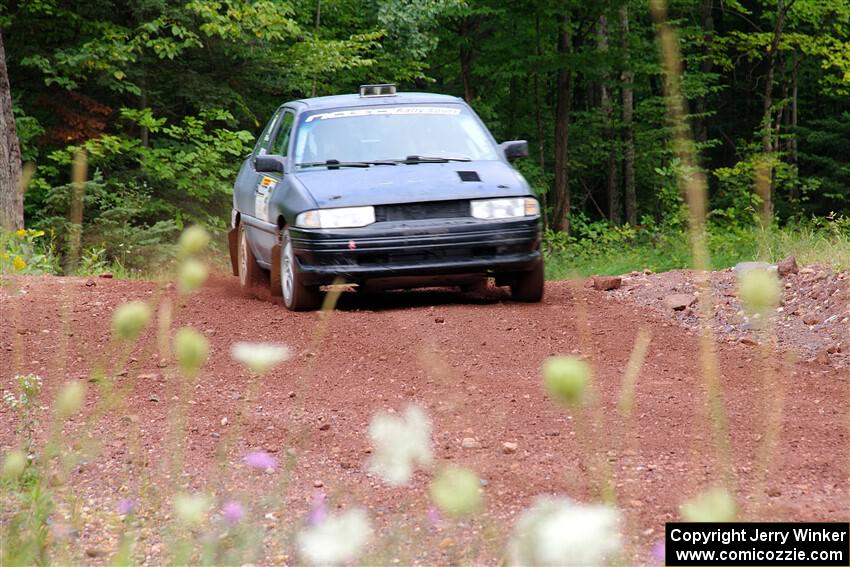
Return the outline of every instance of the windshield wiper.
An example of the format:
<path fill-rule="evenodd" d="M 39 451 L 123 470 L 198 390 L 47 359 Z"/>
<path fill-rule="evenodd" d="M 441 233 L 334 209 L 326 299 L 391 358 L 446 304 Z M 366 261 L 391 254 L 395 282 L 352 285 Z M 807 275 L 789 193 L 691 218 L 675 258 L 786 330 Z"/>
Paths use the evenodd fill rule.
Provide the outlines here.
<path fill-rule="evenodd" d="M 335 169 L 341 167 L 352 167 L 367 168 L 374 165 L 390 165 L 394 166 L 398 164 L 398 162 L 391 160 L 359 161 L 341 161 L 333 159 L 330 159 L 325 161 L 301 163 L 295 164 L 299 167 L 319 167 L 324 166 L 330 169 Z"/>
<path fill-rule="evenodd" d="M 325 161 L 301 163 L 295 164 L 299 167 L 317 167 L 324 166 L 329 168 L 350 167 L 357 167 L 366 168 L 370 167 L 370 164 L 366 162 L 353 161 L 349 162 L 343 162 L 334 159 L 330 159 Z"/>
<path fill-rule="evenodd" d="M 430 163 L 445 163 L 453 161 L 462 162 L 467 162 L 471 161 L 470 158 L 461 156 L 430 156 L 410 155 L 402 160 L 392 160 L 398 163 L 407 164 Z"/>

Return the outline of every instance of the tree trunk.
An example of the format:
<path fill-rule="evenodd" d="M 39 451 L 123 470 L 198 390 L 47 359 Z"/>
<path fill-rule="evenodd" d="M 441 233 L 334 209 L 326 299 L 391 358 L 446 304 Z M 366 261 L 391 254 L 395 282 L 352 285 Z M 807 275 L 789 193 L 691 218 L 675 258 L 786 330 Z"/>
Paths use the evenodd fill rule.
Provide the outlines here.
<path fill-rule="evenodd" d="M 316 8 L 314 21 L 314 25 L 316 40 L 318 40 L 319 33 L 321 24 L 321 0 L 317 0 L 316 4 Z M 314 97 L 317 95 L 317 79 L 315 74 L 312 81 L 311 96 Z"/>
<path fill-rule="evenodd" d="M 459 57 L 460 55 L 460 66 L 464 92 L 464 99 L 470 104 L 475 97 L 475 90 L 472 78 L 472 69 L 473 53 L 471 33 L 471 27 L 469 18 L 463 18 L 460 23 L 460 35 L 461 39 Z"/>
<path fill-rule="evenodd" d="M 608 219 L 614 225 L 621 224 L 620 200 L 617 169 L 617 159 L 616 146 L 613 128 L 613 107 L 611 91 L 609 84 L 609 74 L 605 72 L 600 85 L 600 103 L 603 115 L 603 138 L 608 147 L 608 152 L 606 172 L 606 188 Z M 606 16 L 600 16 L 597 28 L 597 48 L 600 53 L 601 57 L 607 57 L 608 47 L 608 24 Z"/>
<path fill-rule="evenodd" d="M 713 67 L 709 52 L 714 37 L 713 0 L 703 0 L 701 8 L 701 17 L 704 43 L 701 63 L 700 68 L 701 73 L 706 74 L 711 73 Z M 695 113 L 697 117 L 695 131 L 695 141 L 702 144 L 708 140 L 708 121 L 705 115 L 707 108 L 707 97 L 704 95 L 698 98 L 695 105 Z"/>
<path fill-rule="evenodd" d="M 24 227 L 23 208 L 23 192 L 20 186 L 21 172 L 21 156 L 15 121 L 12 109 L 12 102 L 3 41 L 2 32 L 0 32 L 0 228 L 7 230 L 15 230 Z"/>
<path fill-rule="evenodd" d="M 765 82 L 762 126 L 762 152 L 769 158 L 765 173 L 766 179 L 763 185 L 763 208 L 762 212 L 765 222 L 769 222 L 773 215 L 774 206 L 773 201 L 773 168 L 769 160 L 774 150 L 773 144 L 772 115 L 774 78 L 776 62 L 787 9 L 785 0 L 777 0 L 777 14 L 771 43 L 768 54 L 768 65 Z"/>
<path fill-rule="evenodd" d="M 634 116 L 634 94 L 633 90 L 634 74 L 631 68 L 629 53 L 629 20 L 628 7 L 624 4 L 620 9 L 620 43 L 623 60 L 623 70 L 621 74 L 622 119 L 623 159 L 623 178 L 625 199 L 626 221 L 633 226 L 637 226 L 637 204 L 635 174 L 635 151 L 633 122 Z"/>
<path fill-rule="evenodd" d="M 535 111 L 536 125 L 538 140 L 538 154 L 540 173 L 542 174 L 545 170 L 545 144 L 542 113 L 542 104 L 539 85 L 540 79 L 540 70 L 536 67 L 533 78 L 535 101 Z M 538 58 L 541 56 L 540 31 L 540 16 L 538 11 L 535 20 L 535 52 Z M 547 199 L 548 187 L 541 193 L 542 207 L 542 216 L 544 229 L 548 228 L 547 217 L 548 204 Z"/>
<path fill-rule="evenodd" d="M 798 123 L 798 81 L 799 59 L 796 49 L 793 53 L 792 66 L 791 106 L 790 119 L 790 130 L 791 136 L 789 142 L 789 153 L 791 162 L 796 169 L 798 165 L 798 135 L 796 130 Z M 801 197 L 800 193 L 799 178 L 792 186 L 792 198 L 797 200 Z"/>
<path fill-rule="evenodd" d="M 573 83 L 572 70 L 562 65 L 558 71 L 557 84 L 557 95 L 555 129 L 555 189 L 552 226 L 556 230 L 569 232 L 570 195 L 569 180 L 569 149 L 570 115 L 572 99 Z M 558 53 L 562 56 L 570 52 L 571 48 L 571 39 L 568 20 L 566 16 L 558 16 Z"/>

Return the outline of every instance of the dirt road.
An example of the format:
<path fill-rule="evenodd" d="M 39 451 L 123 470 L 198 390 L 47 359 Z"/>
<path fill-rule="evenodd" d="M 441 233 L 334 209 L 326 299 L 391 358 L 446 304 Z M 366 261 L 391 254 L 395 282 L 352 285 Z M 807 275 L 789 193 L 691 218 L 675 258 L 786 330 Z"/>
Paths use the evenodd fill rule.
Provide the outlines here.
<path fill-rule="evenodd" d="M 324 319 L 319 313 L 293 314 L 268 299 L 241 297 L 234 277 L 218 277 L 175 312 L 175 325 L 192 325 L 211 340 L 211 360 L 190 392 L 184 472 L 189 485 L 221 496 L 236 495 L 249 504 L 252 516 L 271 532 L 302 519 L 316 491 L 324 491 L 335 506 L 365 505 L 381 530 L 398 537 L 375 557 L 409 562 L 448 562 L 461 556 L 476 562 L 493 562 L 516 515 L 538 494 L 557 493 L 583 500 L 597 496 L 600 456 L 613 470 L 619 504 L 626 513 L 629 549 L 637 562 L 663 534 L 663 522 L 677 518 L 680 501 L 721 479 L 724 467 L 715 458 L 698 361 L 698 340 L 690 331 L 633 304 L 568 282 L 548 283 L 543 305 L 477 299 L 448 292 L 411 292 L 365 298 L 344 294 L 339 310 Z M 766 373 L 755 346 L 723 343 L 718 352 L 734 460 L 732 471 L 744 513 L 777 520 L 848 520 L 848 396 L 848 373 L 784 355 L 769 358 L 785 392 L 780 441 L 771 460 L 769 479 L 760 486 L 756 458 L 767 423 L 765 409 Z M 130 299 L 150 299 L 159 293 L 154 283 L 77 278 L 21 278 L 22 295 L 0 288 L 0 389 L 10 389 L 15 373 L 35 372 L 44 378 L 48 397 L 65 378 L 85 379 L 98 360 L 121 360 L 109 346 L 111 312 L 115 306 Z M 84 548 L 109 549 L 116 532 L 115 503 L 168 481 L 170 410 L 186 397 L 170 366 L 155 356 L 154 332 L 132 353 L 116 384 L 130 387 L 127 402 L 94 428 L 90 439 L 101 448 L 97 457 L 77 465 L 69 478 L 85 505 Z M 418 403 L 433 417 L 436 458 L 475 469 L 482 479 L 487 511 L 475 520 L 435 528 L 426 518 L 428 472 L 418 472 L 411 488 L 387 488 L 366 472 L 368 419 L 378 410 L 401 410 L 409 403 Z M 587 416 L 573 415 L 555 406 L 542 389 L 539 368 L 547 355 L 585 354 L 594 368 L 604 424 L 583 428 Z M 250 390 L 248 373 L 228 356 L 233 341 L 270 341 L 288 344 L 296 355 Z M 649 351 L 637 385 L 633 421 L 624 420 L 616 410 L 623 372 L 637 333 L 643 327 L 652 333 Z M 263 449 L 281 457 L 296 454 L 292 475 L 247 474 L 238 457 L 251 449 Z M 0 440 L 3 450 L 14 442 L 13 415 L 0 407 Z M 280 541 L 267 544 L 265 563 L 286 562 L 291 549 Z M 83 446 L 83 418 L 66 425 L 67 440 Z M 143 552 L 154 561 L 161 551 L 152 536 Z M 469 436 L 480 443 L 480 448 L 462 448 L 461 441 Z M 517 452 L 505 454 L 503 442 L 517 443 Z M 321 324 L 327 331 L 316 341 Z"/>

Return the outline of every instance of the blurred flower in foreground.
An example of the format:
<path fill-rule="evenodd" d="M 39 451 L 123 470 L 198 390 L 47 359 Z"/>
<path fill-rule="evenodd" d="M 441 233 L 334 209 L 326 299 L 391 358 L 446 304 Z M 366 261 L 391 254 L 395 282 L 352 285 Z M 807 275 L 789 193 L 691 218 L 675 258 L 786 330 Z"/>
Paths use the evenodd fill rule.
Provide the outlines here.
<path fill-rule="evenodd" d="M 741 275 L 738 282 L 738 292 L 744 308 L 751 313 L 764 314 L 769 310 L 776 307 L 780 301 L 782 290 L 778 276 L 775 271 L 763 269 L 750 269 Z"/>
<path fill-rule="evenodd" d="M 665 547 L 665 541 L 662 539 L 655 543 L 652 548 L 650 554 L 652 564 L 657 565 L 663 566 L 666 562 Z"/>
<path fill-rule="evenodd" d="M 21 450 L 15 449 L 7 452 L 3 460 L 1 473 L 3 478 L 10 480 L 19 477 L 25 469 L 27 464 L 27 455 Z"/>
<path fill-rule="evenodd" d="M 520 516 L 508 545 L 508 556 L 510 564 L 519 566 L 538 565 L 542 566 L 569 565 L 603 565 L 621 550 L 622 540 L 620 532 L 621 515 L 614 507 L 600 504 L 581 504 L 566 498 L 538 497 L 531 508 L 527 510 Z"/>
<path fill-rule="evenodd" d="M 128 499 L 123 499 L 118 502 L 118 513 L 121 515 L 128 515 L 134 512 L 136 508 L 136 504 L 134 500 L 127 498 Z"/>
<path fill-rule="evenodd" d="M 272 343 L 255 343 L 239 342 L 233 344 L 231 348 L 231 355 L 233 359 L 243 364 L 256 374 L 261 376 L 265 374 L 275 366 L 289 359 L 291 355 L 289 350 L 286 346 Z"/>
<path fill-rule="evenodd" d="M 85 394 L 85 386 L 82 382 L 76 381 L 69 381 L 61 389 L 57 397 L 55 407 L 60 418 L 66 418 L 78 412 L 84 402 Z"/>
<path fill-rule="evenodd" d="M 201 494 L 178 494 L 174 500 L 174 508 L 176 516 L 180 521 L 188 525 L 193 525 L 200 524 L 206 517 L 209 511 L 210 505 L 210 500 L 208 496 Z"/>
<path fill-rule="evenodd" d="M 443 519 L 438 508 L 434 506 L 429 506 L 426 512 L 426 518 L 430 527 L 437 529 L 441 528 L 443 524 Z"/>
<path fill-rule="evenodd" d="M 187 259 L 181 265 L 179 269 L 177 281 L 178 285 L 178 290 L 182 293 L 189 293 L 199 288 L 206 280 L 208 276 L 208 269 L 204 263 L 194 259 Z"/>
<path fill-rule="evenodd" d="M 325 520 L 328 514 L 326 496 L 324 492 L 317 492 L 314 496 L 311 505 L 310 511 L 307 518 L 307 525 L 314 526 L 320 524 Z"/>
<path fill-rule="evenodd" d="M 13 266 L 16 271 L 20 271 L 27 267 L 26 266 L 26 261 L 20 256 L 15 256 L 15 257 L 13 261 Z"/>
<path fill-rule="evenodd" d="M 378 413 L 372 419 L 369 426 L 369 435 L 374 447 L 374 452 L 369 464 L 369 471 L 379 476 L 389 485 L 400 486 L 409 482 L 417 464 L 422 466 L 429 465 L 432 460 L 431 435 L 431 424 L 427 416 L 421 408 L 411 405 L 405 409 L 403 416 L 398 416 L 386 413 Z"/>
<path fill-rule="evenodd" d="M 473 513 L 479 509 L 482 500 L 480 488 L 480 481 L 477 475 L 470 470 L 458 467 L 447 467 L 441 471 L 431 483 L 430 490 L 432 499 L 441 511 L 450 516 L 460 516 Z"/>
<path fill-rule="evenodd" d="M 260 451 L 253 451 L 255 452 L 250 452 L 244 456 L 243 460 L 245 464 L 252 468 L 262 470 L 270 473 L 276 469 L 278 462 L 276 458 L 266 452 Z"/>
<path fill-rule="evenodd" d="M 231 500 L 224 504 L 221 511 L 223 517 L 227 523 L 234 525 L 240 522 L 244 516 L 244 510 L 242 505 L 237 501 Z"/>
<path fill-rule="evenodd" d="M 152 311 L 149 305 L 141 301 L 132 301 L 119 306 L 114 312 L 112 319 L 113 331 L 115 336 L 121 339 L 128 340 L 135 340 L 149 323 L 152 315 Z"/>
<path fill-rule="evenodd" d="M 191 256 L 202 252 L 207 246 L 210 240 L 210 234 L 202 227 L 195 225 L 184 230 L 179 237 L 179 246 L 181 255 L 186 256 Z"/>
<path fill-rule="evenodd" d="M 683 503 L 679 509 L 684 520 L 690 522 L 729 522 L 735 520 L 737 509 L 735 499 L 726 489 L 719 487 L 714 487 L 703 492 Z"/>
<path fill-rule="evenodd" d="M 548 357 L 543 366 L 543 376 L 545 386 L 550 396 L 557 402 L 566 406 L 578 405 L 583 401 L 591 373 L 590 369 L 586 362 L 576 357 L 565 356 Z"/>
<path fill-rule="evenodd" d="M 181 368 L 184 373 L 188 376 L 194 376 L 200 368 L 206 361 L 208 356 L 209 344 L 208 340 L 202 334 L 190 327 L 185 327 L 178 330 L 175 335 L 174 344 L 174 351 Z"/>
<path fill-rule="evenodd" d="M 330 516 L 321 523 L 304 529 L 297 536 L 297 542 L 300 556 L 305 562 L 315 565 L 334 565 L 348 562 L 357 558 L 371 537 L 372 531 L 366 512 L 361 509 L 354 509 Z"/>

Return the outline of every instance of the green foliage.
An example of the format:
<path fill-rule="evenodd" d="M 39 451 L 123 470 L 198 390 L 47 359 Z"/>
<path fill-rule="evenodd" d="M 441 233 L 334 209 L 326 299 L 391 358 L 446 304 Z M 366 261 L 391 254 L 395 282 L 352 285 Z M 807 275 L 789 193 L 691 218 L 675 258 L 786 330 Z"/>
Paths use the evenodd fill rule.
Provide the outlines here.
<path fill-rule="evenodd" d="M 580 237 L 548 231 L 545 236 L 546 267 L 548 280 L 597 275 L 618 275 L 647 269 L 656 272 L 690 268 L 693 264 L 687 233 L 679 229 L 656 227 L 649 223 L 636 230 L 609 227 L 603 223 L 587 223 L 578 218 Z M 825 218 L 817 217 L 792 223 L 784 227 L 769 227 L 763 230 L 753 224 L 731 223 L 725 218 L 710 223 L 708 229 L 708 243 L 713 269 L 725 269 L 743 261 L 757 260 L 775 262 L 794 254 L 802 264 L 820 263 L 846 269 L 850 266 L 850 218 L 834 216 Z"/>
<path fill-rule="evenodd" d="M 673 151 L 653 22 L 643 1 L 623 0 L 609 3 L 473 0 L 337 0 L 329 3 L 312 0 L 148 0 L 119 6 L 94 0 L 74 2 L 43 0 L 4 5 L 0 13 L 15 98 L 14 106 L 24 159 L 39 165 L 25 203 L 27 225 L 64 234 L 69 202 L 68 172 L 75 151 L 86 150 L 93 177 L 86 190 L 83 247 L 105 251 L 104 261 L 131 270 L 170 258 L 169 239 L 189 221 L 221 230 L 226 226 L 233 178 L 257 131 L 282 102 L 295 98 L 355 91 L 358 84 L 381 81 L 398 82 L 403 90 L 431 90 L 465 96 L 498 139 L 528 139 L 532 159 L 516 163 L 552 216 L 559 74 L 567 70 L 571 88 L 567 174 L 576 243 L 595 239 L 586 232 L 597 221 L 625 218 L 625 76 L 632 77 L 637 232 L 673 233 L 684 230 L 687 216 L 679 187 L 680 161 Z M 670 1 L 669 18 L 679 33 L 684 69 L 682 82 L 702 168 L 710 183 L 711 219 L 718 226 L 749 228 L 760 202 L 753 189 L 753 168 L 767 158 L 772 165 L 777 220 L 780 224 L 845 208 L 848 198 L 847 160 L 843 146 L 850 122 L 850 9 L 845 3 L 822 0 L 795 0 L 790 5 L 775 62 L 771 140 L 778 151 L 762 156 L 763 99 L 767 57 L 777 16 L 774 2 L 728 2 L 707 21 L 702 0 Z M 561 19 L 569 33 L 568 49 L 557 47 Z M 608 186 L 614 186 L 616 211 L 609 211 Z M 621 29 L 623 12 L 629 15 L 627 35 Z M 610 104 L 610 114 L 602 104 L 603 86 Z M 61 255 L 64 243 L 54 240 Z"/>
<path fill-rule="evenodd" d="M 14 232 L 0 231 L 0 274 L 55 274 L 59 273 L 59 261 L 53 241 L 43 230 L 21 229 Z"/>

